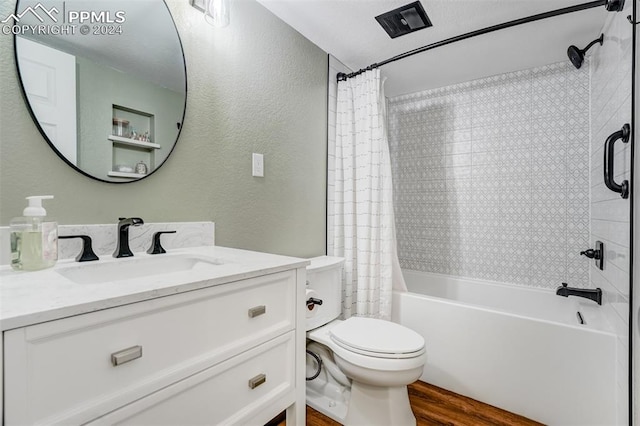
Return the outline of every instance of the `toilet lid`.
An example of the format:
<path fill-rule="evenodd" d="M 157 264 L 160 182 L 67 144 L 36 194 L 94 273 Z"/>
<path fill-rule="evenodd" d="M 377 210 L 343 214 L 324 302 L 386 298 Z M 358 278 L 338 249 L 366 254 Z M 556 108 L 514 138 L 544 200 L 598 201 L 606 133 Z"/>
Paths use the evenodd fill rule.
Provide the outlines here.
<path fill-rule="evenodd" d="M 388 358 L 403 358 L 417 356 L 424 351 L 425 343 L 423 337 L 411 329 L 392 322 L 377 319 L 357 317 L 351 317 L 332 328 L 330 332 L 331 338 L 335 343 L 348 350 L 367 355 Z"/>

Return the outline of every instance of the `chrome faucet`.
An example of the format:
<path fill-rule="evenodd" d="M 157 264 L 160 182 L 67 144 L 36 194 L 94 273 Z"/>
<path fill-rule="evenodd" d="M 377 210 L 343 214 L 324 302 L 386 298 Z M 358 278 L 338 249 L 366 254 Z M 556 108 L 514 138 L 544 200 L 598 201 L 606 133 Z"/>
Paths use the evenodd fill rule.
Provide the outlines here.
<path fill-rule="evenodd" d="M 113 257 L 117 258 L 128 257 L 134 256 L 130 249 L 129 244 L 129 226 L 139 226 L 144 224 L 143 219 L 135 217 L 132 218 L 120 218 L 117 226 L 118 230 L 117 237 L 117 244 L 115 252 L 113 253 Z"/>
<path fill-rule="evenodd" d="M 555 294 L 563 297 L 574 296 L 583 297 L 594 301 L 600 305 L 602 304 L 602 291 L 600 288 L 592 289 L 584 289 L 568 287 L 568 283 L 562 283 L 562 286 L 558 287 Z"/>

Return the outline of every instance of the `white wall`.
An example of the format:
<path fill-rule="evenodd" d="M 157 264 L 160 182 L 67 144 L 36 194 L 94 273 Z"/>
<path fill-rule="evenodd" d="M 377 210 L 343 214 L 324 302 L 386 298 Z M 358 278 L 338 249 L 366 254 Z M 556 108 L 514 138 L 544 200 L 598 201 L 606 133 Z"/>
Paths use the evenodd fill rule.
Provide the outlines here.
<path fill-rule="evenodd" d="M 603 288 L 603 309 L 618 338 L 616 367 L 617 377 L 618 424 L 628 424 L 628 379 L 630 372 L 628 367 L 629 341 L 629 314 L 630 232 L 630 201 L 607 189 L 603 180 L 603 145 L 609 135 L 621 129 L 624 123 L 631 123 L 631 89 L 632 27 L 625 17 L 631 14 L 632 2 L 627 2 L 624 12 L 610 14 L 602 31 L 605 36 L 603 45 L 594 47 L 591 57 L 591 133 L 592 137 L 591 156 L 591 244 L 600 239 L 604 243 L 605 253 L 604 271 L 600 271 L 591 263 L 591 286 Z M 625 179 L 630 179 L 631 146 L 617 141 L 615 157 L 615 180 L 619 183 Z"/>

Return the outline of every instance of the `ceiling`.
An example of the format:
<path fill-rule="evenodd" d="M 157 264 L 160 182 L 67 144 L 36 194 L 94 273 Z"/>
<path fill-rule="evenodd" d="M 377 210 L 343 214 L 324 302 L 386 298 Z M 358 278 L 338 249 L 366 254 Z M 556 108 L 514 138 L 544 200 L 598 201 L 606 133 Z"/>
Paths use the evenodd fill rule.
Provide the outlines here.
<path fill-rule="evenodd" d="M 392 40 L 375 20 L 375 16 L 412 2 L 414 0 L 257 0 L 268 9 L 311 41 L 354 71 L 419 47 L 486 27 L 529 16 L 587 2 L 584 0 L 420 0 L 433 26 Z M 551 18 L 498 31 L 434 49 L 381 67 L 382 74 L 388 78 L 385 87 L 388 97 L 444 86 L 497 74 L 529 68 L 567 60 L 566 48 L 573 44 L 582 48 L 599 35 L 608 13 L 603 6 Z"/>

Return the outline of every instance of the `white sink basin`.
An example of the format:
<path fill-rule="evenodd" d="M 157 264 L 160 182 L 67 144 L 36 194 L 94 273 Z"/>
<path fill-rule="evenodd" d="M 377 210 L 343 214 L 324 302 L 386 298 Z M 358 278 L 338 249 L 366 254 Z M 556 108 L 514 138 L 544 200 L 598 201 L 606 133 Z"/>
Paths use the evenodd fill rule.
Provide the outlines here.
<path fill-rule="evenodd" d="M 64 268 L 56 269 L 57 273 L 78 284 L 96 284 L 100 283 L 144 278 L 172 273 L 211 269 L 213 270 L 222 263 L 213 259 L 188 255 L 157 255 L 153 257 L 121 259 L 106 263 L 86 263 Z"/>

